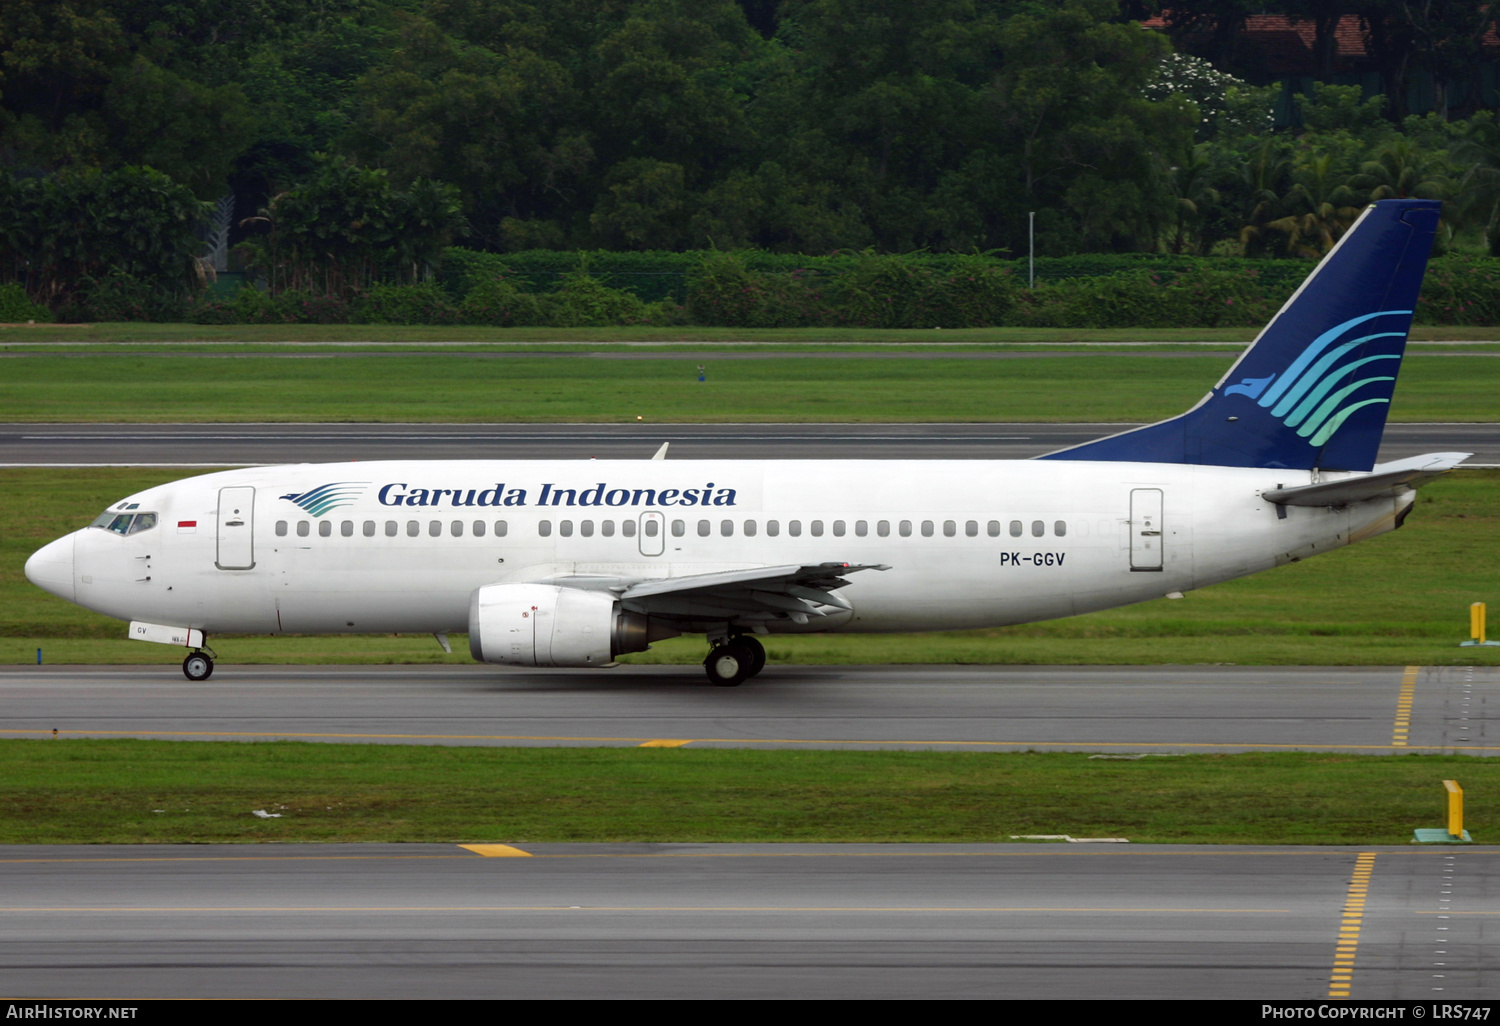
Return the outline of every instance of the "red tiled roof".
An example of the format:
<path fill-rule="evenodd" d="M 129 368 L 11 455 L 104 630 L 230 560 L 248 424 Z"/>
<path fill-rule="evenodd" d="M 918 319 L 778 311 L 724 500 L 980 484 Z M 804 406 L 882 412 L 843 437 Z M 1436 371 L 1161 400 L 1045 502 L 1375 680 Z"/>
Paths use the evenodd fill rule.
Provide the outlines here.
<path fill-rule="evenodd" d="M 1295 21 L 1284 15 L 1259 14 L 1247 16 L 1242 36 L 1258 50 L 1267 71 L 1273 74 L 1306 74 L 1312 71 L 1314 64 L 1313 50 L 1316 37 L 1315 24 L 1309 20 Z M 1361 20 L 1357 15 L 1343 15 L 1335 28 L 1335 62 L 1345 65 L 1367 57 L 1368 51 Z M 1141 23 L 1144 27 L 1162 30 L 1169 28 L 1172 11 L 1166 11 Z M 1485 48 L 1500 48 L 1500 37 L 1492 25 L 1481 38 Z"/>

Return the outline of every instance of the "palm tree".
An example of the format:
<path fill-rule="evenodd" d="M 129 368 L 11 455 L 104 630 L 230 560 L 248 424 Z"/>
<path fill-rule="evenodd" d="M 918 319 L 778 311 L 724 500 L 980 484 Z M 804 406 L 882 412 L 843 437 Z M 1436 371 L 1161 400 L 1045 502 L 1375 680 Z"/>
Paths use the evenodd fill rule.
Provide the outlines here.
<path fill-rule="evenodd" d="M 1211 184 L 1217 170 L 1210 159 L 1208 144 L 1199 144 L 1191 149 L 1180 164 L 1169 169 L 1167 179 L 1172 198 L 1175 226 L 1170 248 L 1172 254 L 1181 254 L 1188 245 L 1189 226 L 1196 226 L 1197 239 L 1192 251 L 1201 254 L 1209 241 L 1207 225 L 1209 216 L 1221 201 L 1220 191 Z"/>
<path fill-rule="evenodd" d="M 1333 155 L 1328 153 L 1309 153 L 1298 161 L 1297 181 L 1283 200 L 1283 206 L 1289 213 L 1265 226 L 1285 234 L 1288 253 L 1317 258 L 1325 255 L 1359 215 L 1361 206 L 1355 192 L 1348 184 L 1337 179 Z"/>
<path fill-rule="evenodd" d="M 1266 138 L 1237 169 L 1233 186 L 1243 202 L 1240 240 L 1246 256 L 1263 256 L 1270 247 L 1267 230 L 1271 222 L 1281 215 L 1281 192 L 1291 175 L 1292 163 L 1287 154 L 1287 144 L 1276 138 Z"/>
<path fill-rule="evenodd" d="M 1492 255 L 1500 256 L 1500 192 L 1500 125 L 1491 112 L 1482 112 L 1471 119 L 1467 136 L 1452 147 L 1451 156 L 1456 163 L 1469 165 L 1454 192 L 1453 219 L 1462 222 L 1482 224 L 1487 246 Z"/>

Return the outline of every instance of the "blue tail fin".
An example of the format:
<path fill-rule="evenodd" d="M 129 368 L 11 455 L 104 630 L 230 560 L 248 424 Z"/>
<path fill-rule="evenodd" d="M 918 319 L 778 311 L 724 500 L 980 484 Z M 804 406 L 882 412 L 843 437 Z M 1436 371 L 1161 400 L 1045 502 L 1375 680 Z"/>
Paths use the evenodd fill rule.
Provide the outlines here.
<path fill-rule="evenodd" d="M 1175 418 L 1046 455 L 1042 459 L 1150 462 L 1223 466 L 1368 471 L 1374 464 L 1441 207 L 1430 200 L 1385 200 L 1371 205 L 1335 246 L 1213 390 L 1194 408 Z"/>

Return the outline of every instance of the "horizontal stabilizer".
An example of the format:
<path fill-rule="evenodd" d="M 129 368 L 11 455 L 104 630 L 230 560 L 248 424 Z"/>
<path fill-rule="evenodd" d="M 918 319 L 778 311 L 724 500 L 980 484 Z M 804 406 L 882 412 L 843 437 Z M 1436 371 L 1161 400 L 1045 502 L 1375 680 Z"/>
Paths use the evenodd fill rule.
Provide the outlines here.
<path fill-rule="evenodd" d="M 1340 506 L 1376 498 L 1392 496 L 1404 489 L 1414 487 L 1452 470 L 1473 454 L 1456 452 L 1428 454 L 1375 466 L 1370 474 L 1340 480 L 1302 486 L 1266 490 L 1262 496 L 1273 503 L 1298 506 Z"/>

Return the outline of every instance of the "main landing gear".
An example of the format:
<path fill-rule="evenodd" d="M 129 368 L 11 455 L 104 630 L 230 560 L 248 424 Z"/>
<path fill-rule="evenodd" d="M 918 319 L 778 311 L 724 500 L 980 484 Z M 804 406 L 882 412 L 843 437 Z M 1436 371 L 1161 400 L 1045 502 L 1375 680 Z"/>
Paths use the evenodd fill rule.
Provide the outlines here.
<path fill-rule="evenodd" d="M 187 656 L 182 665 L 185 676 L 191 681 L 197 682 L 207 680 L 211 675 L 214 668 L 214 662 L 210 655 L 201 649 Z"/>
<path fill-rule="evenodd" d="M 758 640 L 748 635 L 736 635 L 714 645 L 704 663 L 705 670 L 711 683 L 721 687 L 734 687 L 763 669 L 766 662 L 766 652 Z"/>

